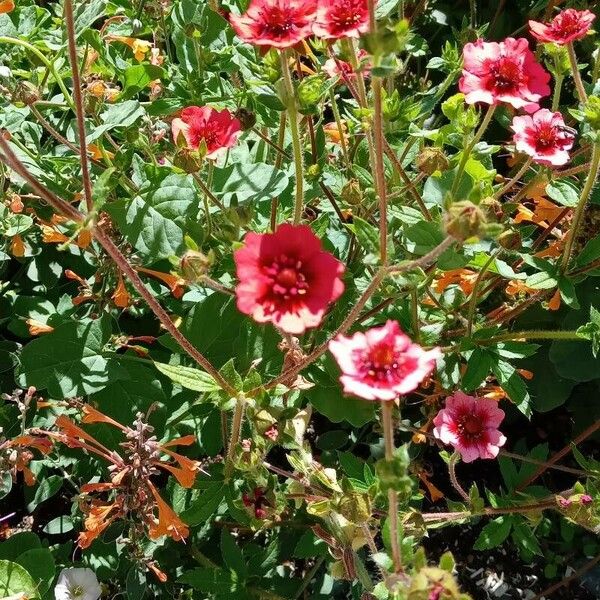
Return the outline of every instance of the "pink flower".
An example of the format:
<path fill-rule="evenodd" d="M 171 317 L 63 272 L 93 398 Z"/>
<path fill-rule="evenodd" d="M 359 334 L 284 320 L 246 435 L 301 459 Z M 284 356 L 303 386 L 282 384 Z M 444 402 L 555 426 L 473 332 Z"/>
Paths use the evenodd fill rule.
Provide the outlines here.
<path fill-rule="evenodd" d="M 313 31 L 316 36 L 326 39 L 337 39 L 353 37 L 357 38 L 369 30 L 369 13 L 367 0 L 320 0 L 317 12 L 316 21 L 313 27 Z"/>
<path fill-rule="evenodd" d="M 532 20 L 529 21 L 530 33 L 538 40 L 546 43 L 551 42 L 562 45 L 584 38 L 596 16 L 591 11 L 587 10 L 579 11 L 571 8 L 562 11 L 554 17 L 552 21 L 546 24 Z"/>
<path fill-rule="evenodd" d="M 506 441 L 505 437 L 497 428 L 503 420 L 505 412 L 498 408 L 494 400 L 469 396 L 458 390 L 454 395 L 446 398 L 445 408 L 439 411 L 434 420 L 434 436 L 446 444 L 452 445 L 461 455 L 464 462 L 471 462 L 478 458 L 489 459 L 495 458 Z"/>
<path fill-rule="evenodd" d="M 355 79 L 356 75 L 350 63 L 336 58 L 329 58 L 324 64 L 322 68 L 325 73 L 331 78 L 335 78 L 340 77 L 345 80 L 347 79 L 351 81 Z M 370 64 L 363 64 L 362 69 L 363 76 L 368 77 L 370 74 Z M 358 59 L 362 62 L 365 58 L 369 56 L 365 50 L 361 49 L 358 53 Z"/>
<path fill-rule="evenodd" d="M 317 8 L 317 0 L 252 0 L 246 12 L 242 15 L 230 14 L 228 19 L 239 37 L 246 42 L 256 45 L 260 45 L 278 48 L 286 48 L 291 47 L 306 38 L 312 35 L 312 27 L 315 20 Z"/>
<path fill-rule="evenodd" d="M 466 44 L 463 51 L 464 64 L 462 76 L 459 83 L 460 91 L 465 94 L 465 100 L 468 104 L 481 103 L 492 104 L 507 103 L 518 109 L 523 108 L 528 112 L 534 112 L 540 107 L 537 103 L 541 98 L 550 94 L 549 80 L 550 76 L 535 59 L 526 39 L 508 38 L 501 43 L 479 41 Z"/>
<path fill-rule="evenodd" d="M 172 132 L 175 143 L 182 134 L 190 150 L 197 150 L 202 142 L 206 143 L 207 152 L 206 157 L 211 159 L 216 157 L 220 151 L 234 146 L 241 132 L 241 125 L 239 120 L 231 115 L 227 109 L 219 111 L 209 107 L 190 106 L 182 110 L 180 117 L 173 119 L 172 124 Z"/>
<path fill-rule="evenodd" d="M 248 233 L 245 238 L 245 245 L 234 253 L 239 283 L 236 288 L 237 306 L 242 313 L 250 315 L 259 323 L 270 322 L 287 333 L 299 334 L 320 324 L 329 304 L 338 299 L 343 292 L 344 286 L 341 277 L 345 269 L 342 263 L 323 249 L 320 241 L 308 226 L 283 224 L 272 234 Z"/>
<path fill-rule="evenodd" d="M 329 343 L 329 347 L 342 371 L 341 381 L 345 392 L 369 400 L 393 400 L 416 389 L 421 382 L 434 370 L 436 360 L 441 354 L 438 348 L 427 351 L 412 342 L 408 336 L 402 332 L 397 322 L 389 320 L 384 326 L 372 328 L 364 333 L 357 333 L 350 337 L 339 336 Z"/>
<path fill-rule="evenodd" d="M 566 128 L 561 112 L 552 112 L 547 109 L 540 109 L 531 116 L 514 116 L 511 128 L 514 132 L 513 140 L 518 151 L 529 154 L 538 164 L 559 166 L 567 163 L 570 157 L 568 151 L 572 148 L 574 141 L 574 135 Z"/>

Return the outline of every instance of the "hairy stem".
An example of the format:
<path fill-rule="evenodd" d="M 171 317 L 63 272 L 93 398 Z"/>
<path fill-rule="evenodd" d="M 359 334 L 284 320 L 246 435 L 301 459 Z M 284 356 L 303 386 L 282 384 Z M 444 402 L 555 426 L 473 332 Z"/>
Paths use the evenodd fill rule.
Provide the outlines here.
<path fill-rule="evenodd" d="M 597 178 L 600 165 L 600 143 L 596 142 L 593 147 L 589 173 L 575 211 L 571 225 L 566 237 L 566 241 L 560 268 L 560 273 L 565 273 L 568 268 L 575 241 L 576 241 L 579 228 L 582 222 L 587 202 L 591 194 Z"/>
<path fill-rule="evenodd" d="M 456 464 L 460 456 L 457 452 L 454 452 L 451 457 L 448 463 L 448 469 L 450 480 L 454 488 L 467 503 L 470 503 L 470 499 L 469 496 L 460 484 L 456 475 Z"/>
<path fill-rule="evenodd" d="M 581 103 L 584 104 L 587 102 L 587 97 L 577 62 L 577 59 L 572 41 L 566 45 L 568 53 L 571 70 L 576 89 Z"/>
<path fill-rule="evenodd" d="M 459 187 L 467 162 L 474 147 L 480 140 L 490 123 L 496 108 L 492 103 L 488 108 L 480 125 L 477 131 L 470 142 L 464 150 L 451 190 L 451 196 L 454 198 Z"/>
<path fill-rule="evenodd" d="M 494 195 L 495 199 L 500 199 L 503 195 L 512 189 L 516 183 L 518 183 L 530 167 L 533 161 L 532 158 L 528 158 L 510 181 L 504 185 L 501 189 L 497 191 Z"/>
<path fill-rule="evenodd" d="M 238 395 L 236 405 L 234 411 L 230 436 L 227 448 L 227 454 L 224 474 L 225 480 L 229 479 L 233 473 L 234 467 L 233 461 L 236 449 L 240 439 L 243 418 L 245 407 L 245 398 L 243 394 Z"/>
<path fill-rule="evenodd" d="M 402 571 L 402 559 L 400 547 L 398 539 L 398 496 L 396 490 L 388 489 L 388 519 L 390 534 L 394 571 L 397 573 Z M 394 401 L 381 401 L 382 420 L 384 435 L 385 457 L 386 461 L 393 462 L 394 456 L 393 408 L 394 406 Z"/>
<path fill-rule="evenodd" d="M 282 72 L 285 89 L 286 103 L 286 107 L 289 119 L 295 169 L 296 185 L 295 194 L 293 223 L 296 225 L 300 223 L 302 216 L 304 204 L 304 163 L 300 135 L 298 119 L 299 118 L 295 94 L 289 62 L 290 55 L 287 51 L 281 52 L 281 60 Z"/>

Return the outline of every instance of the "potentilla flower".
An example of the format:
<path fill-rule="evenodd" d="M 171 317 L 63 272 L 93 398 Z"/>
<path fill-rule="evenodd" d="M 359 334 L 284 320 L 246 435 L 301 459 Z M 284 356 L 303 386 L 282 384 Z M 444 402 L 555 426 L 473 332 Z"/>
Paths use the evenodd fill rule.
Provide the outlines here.
<path fill-rule="evenodd" d="M 306 38 L 312 35 L 312 27 L 317 13 L 317 0 L 252 0 L 246 12 L 242 15 L 230 14 L 229 21 L 239 37 L 250 44 L 281 48 L 291 47 Z"/>
<path fill-rule="evenodd" d="M 558 14 L 548 23 L 543 23 L 532 20 L 529 21 L 530 33 L 538 40 L 545 43 L 551 42 L 562 45 L 581 39 L 587 35 L 595 16 L 591 11 L 587 10 L 579 11 L 571 8 L 562 11 Z"/>
<path fill-rule="evenodd" d="M 459 83 L 460 91 L 465 94 L 465 101 L 469 104 L 482 103 L 494 105 L 504 102 L 518 109 L 522 108 L 529 112 L 533 112 L 539 108 L 538 102 L 541 98 L 550 94 L 549 80 L 550 76 L 536 60 L 534 55 L 529 48 L 528 41 L 523 38 L 508 38 L 501 43 L 479 41 L 465 45 L 463 52 L 464 63 L 462 76 Z"/>
<path fill-rule="evenodd" d="M 565 125 L 561 112 L 553 112 L 547 109 L 542 109 L 530 116 L 514 116 L 511 128 L 514 132 L 513 140 L 518 151 L 528 154 L 536 162 L 543 165 L 558 166 L 566 164 L 570 159 L 568 151 L 572 148 L 575 137 Z"/>
<path fill-rule="evenodd" d="M 188 149 L 197 150 L 203 142 L 206 146 L 206 158 L 212 159 L 217 157 L 220 151 L 234 146 L 241 132 L 241 122 L 226 109 L 219 111 L 209 107 L 190 106 L 182 110 L 180 116 L 172 120 L 172 131 L 174 142 L 178 142 L 180 135 L 185 139 Z"/>
<path fill-rule="evenodd" d="M 368 4 L 366 0 L 320 0 L 317 12 L 316 20 L 313 27 L 313 31 L 316 36 L 326 39 L 357 38 L 369 30 L 369 15 Z"/>
<path fill-rule="evenodd" d="M 331 57 L 323 65 L 322 69 L 329 77 L 334 78 L 340 77 L 345 80 L 353 81 L 356 77 L 356 75 L 351 64 L 350 63 L 340 59 Z M 358 53 L 357 57 L 361 62 L 370 55 L 365 50 L 361 49 Z M 363 76 L 368 77 L 370 74 L 370 66 L 368 63 L 361 68 Z"/>
<path fill-rule="evenodd" d="M 236 251 L 234 255 L 239 283 L 236 288 L 237 306 L 242 313 L 250 315 L 260 323 L 271 322 L 286 333 L 299 334 L 320 324 L 329 305 L 340 297 L 345 287 L 341 278 L 345 266 L 332 255 L 323 249 L 320 241 L 308 226 L 283 224 L 273 234 L 259 234 L 251 232 L 246 235 L 244 247 Z"/>
<path fill-rule="evenodd" d="M 453 446 L 456 451 L 460 453 L 464 462 L 471 462 L 478 458 L 487 459 L 493 459 L 498 455 L 500 447 L 506 443 L 506 437 L 497 429 L 504 417 L 504 411 L 500 409 L 494 400 L 470 396 L 458 390 L 454 395 L 447 397 L 444 409 L 440 410 L 434 419 L 434 436 L 446 444 Z"/>
<path fill-rule="evenodd" d="M 340 379 L 345 392 L 369 400 L 393 400 L 416 389 L 421 382 L 433 371 L 437 359 L 441 354 L 438 348 L 427 351 L 412 342 L 408 336 L 402 332 L 398 323 L 390 320 L 384 326 L 372 328 L 364 333 L 358 332 L 351 337 L 339 336 L 329 343 L 329 348 L 338 363 L 342 372 Z"/>
<path fill-rule="evenodd" d="M 55 600 L 97 600 L 101 596 L 102 590 L 95 573 L 91 569 L 85 568 L 68 568 L 62 570 L 60 574 L 54 590 Z"/>

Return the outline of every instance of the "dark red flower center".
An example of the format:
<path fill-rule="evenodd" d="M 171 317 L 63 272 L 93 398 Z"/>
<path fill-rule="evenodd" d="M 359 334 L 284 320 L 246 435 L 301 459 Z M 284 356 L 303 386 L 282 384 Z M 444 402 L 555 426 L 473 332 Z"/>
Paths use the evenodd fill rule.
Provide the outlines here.
<path fill-rule="evenodd" d="M 361 11 L 356 7 L 354 2 L 350 0 L 342 0 L 341 2 L 337 2 L 331 9 L 329 14 L 331 22 L 338 28 L 348 29 L 354 27 L 362 21 L 363 15 Z"/>
<path fill-rule="evenodd" d="M 480 438 L 484 430 L 484 427 L 481 419 L 476 415 L 472 413 L 468 413 L 460 418 L 458 424 L 458 432 L 464 437 L 471 440 L 476 440 Z"/>
<path fill-rule="evenodd" d="M 261 20 L 262 36 L 269 37 L 276 39 L 280 39 L 288 37 L 293 30 L 297 27 L 296 16 L 293 11 L 288 10 L 284 10 L 278 7 L 273 7 L 260 13 Z"/>
<path fill-rule="evenodd" d="M 285 300 L 306 294 L 309 286 L 306 277 L 302 270 L 303 266 L 302 261 L 296 259 L 292 257 L 281 255 L 269 265 L 263 267 L 263 271 L 270 281 L 273 294 Z"/>
<path fill-rule="evenodd" d="M 399 380 L 404 372 L 406 364 L 405 358 L 388 343 L 384 342 L 364 351 L 359 351 L 356 361 L 362 373 L 363 378 L 368 380 L 375 384 L 388 384 Z"/>
<path fill-rule="evenodd" d="M 503 92 L 518 88 L 522 80 L 522 70 L 519 64 L 506 57 L 502 57 L 492 63 L 490 70 L 492 77 L 493 87 Z"/>
<path fill-rule="evenodd" d="M 538 128 L 536 136 L 536 147 L 542 150 L 550 148 L 557 144 L 557 128 L 549 124 L 544 124 Z"/>
<path fill-rule="evenodd" d="M 576 33 L 580 30 L 581 26 L 580 20 L 578 16 L 568 12 L 566 12 L 554 19 L 550 27 L 553 34 L 557 37 L 565 38 L 574 33 Z"/>

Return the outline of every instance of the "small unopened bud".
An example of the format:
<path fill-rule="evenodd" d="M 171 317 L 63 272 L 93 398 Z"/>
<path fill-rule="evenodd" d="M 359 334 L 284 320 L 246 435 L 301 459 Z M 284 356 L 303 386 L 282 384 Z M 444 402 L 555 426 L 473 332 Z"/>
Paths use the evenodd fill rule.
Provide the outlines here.
<path fill-rule="evenodd" d="M 174 155 L 173 160 L 173 164 L 187 173 L 194 173 L 200 170 L 203 162 L 201 156 L 196 152 L 191 152 L 183 150 Z"/>
<path fill-rule="evenodd" d="M 498 236 L 497 241 L 500 246 L 508 250 L 517 250 L 521 248 L 522 244 L 522 239 L 519 233 L 516 231 L 508 230 L 510 231 L 505 231 Z"/>
<path fill-rule="evenodd" d="M 207 275 L 212 264 L 210 257 L 201 252 L 192 250 L 188 250 L 181 259 L 180 264 L 181 271 L 186 280 L 193 283 L 201 281 L 204 276 Z"/>
<path fill-rule="evenodd" d="M 358 180 L 352 179 L 343 186 L 340 196 L 343 202 L 353 206 L 361 204 L 363 197 L 363 193 L 360 187 Z"/>
<path fill-rule="evenodd" d="M 321 175 L 321 169 L 320 165 L 316 164 L 312 164 L 307 167 L 306 172 L 306 176 L 307 180 L 312 181 L 318 180 Z"/>
<path fill-rule="evenodd" d="M 326 90 L 324 83 L 324 79 L 323 75 L 306 76 L 298 85 L 297 92 L 298 103 L 300 112 L 304 114 L 317 114 L 318 110 L 318 106 L 323 97 Z"/>
<path fill-rule="evenodd" d="M 40 100 L 41 96 L 39 91 L 34 85 L 27 81 L 21 81 L 15 90 L 14 97 L 15 102 L 21 102 L 26 105 L 30 105 Z"/>
<path fill-rule="evenodd" d="M 486 221 L 483 211 L 476 205 L 469 201 L 460 201 L 452 204 L 449 208 L 445 216 L 445 229 L 447 233 L 459 241 L 463 241 L 473 237 L 478 237 L 482 235 Z"/>
<path fill-rule="evenodd" d="M 421 150 L 416 161 L 416 165 L 419 171 L 428 175 L 431 175 L 437 171 L 446 171 L 449 167 L 450 164 L 448 159 L 441 148 L 433 147 L 426 147 Z"/>
<path fill-rule="evenodd" d="M 600 130 L 600 98 L 596 96 L 589 96 L 586 104 L 584 108 L 584 117 L 586 122 L 596 131 Z"/>
<path fill-rule="evenodd" d="M 255 126 L 257 120 L 255 115 L 257 114 L 242 107 L 237 110 L 235 114 L 236 118 L 240 121 L 243 131 L 251 129 Z"/>
<path fill-rule="evenodd" d="M 587 494 L 582 494 L 580 498 L 580 501 L 582 505 L 587 506 L 592 504 L 593 502 L 593 497 Z"/>

